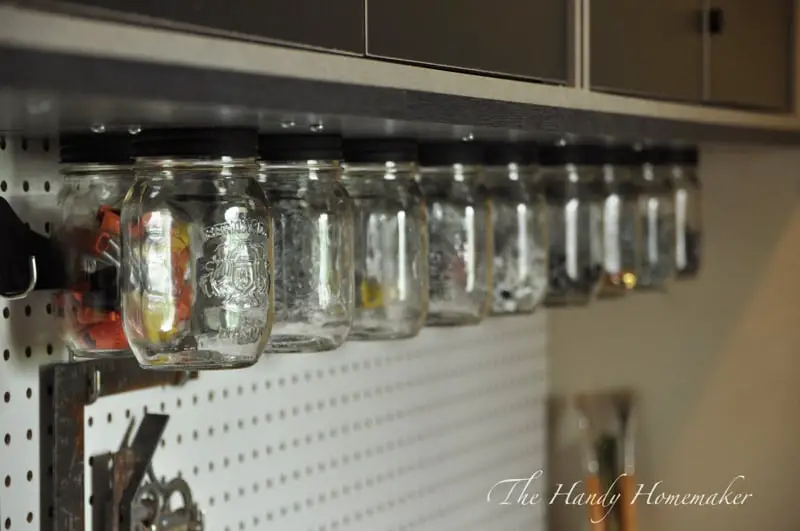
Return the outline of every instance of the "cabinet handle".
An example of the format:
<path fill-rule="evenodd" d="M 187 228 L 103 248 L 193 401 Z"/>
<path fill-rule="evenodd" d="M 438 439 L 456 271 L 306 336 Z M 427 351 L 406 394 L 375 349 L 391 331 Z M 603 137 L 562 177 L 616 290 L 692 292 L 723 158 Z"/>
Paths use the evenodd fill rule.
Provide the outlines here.
<path fill-rule="evenodd" d="M 722 9 L 713 7 L 709 10 L 707 22 L 708 26 L 707 31 L 712 35 L 718 35 L 722 33 L 724 28 L 724 13 Z"/>

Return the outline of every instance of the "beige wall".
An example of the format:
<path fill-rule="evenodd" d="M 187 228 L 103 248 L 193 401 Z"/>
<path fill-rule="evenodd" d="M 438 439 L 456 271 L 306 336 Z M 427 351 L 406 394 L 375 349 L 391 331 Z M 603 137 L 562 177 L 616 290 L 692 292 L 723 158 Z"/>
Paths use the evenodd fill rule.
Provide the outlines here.
<path fill-rule="evenodd" d="M 634 386 L 641 394 L 641 419 L 637 432 L 639 481 L 648 482 L 663 480 L 665 490 L 684 492 L 720 491 L 738 473 L 747 476 L 742 485 L 755 496 L 740 507 L 640 507 L 640 529 L 644 531 L 730 531 L 756 528 L 772 531 L 797 531 L 800 520 L 800 504 L 795 497 L 800 490 L 800 152 L 714 147 L 704 150 L 701 173 L 705 186 L 705 270 L 697 281 L 674 284 L 668 294 L 639 294 L 622 301 L 596 303 L 588 309 L 549 311 L 552 391 L 561 394 L 621 385 Z M 559 429 L 548 472 L 551 481 L 571 483 L 580 478 L 574 421 L 570 419 Z M 581 531 L 586 508 L 559 506 L 549 507 L 552 531 Z"/>

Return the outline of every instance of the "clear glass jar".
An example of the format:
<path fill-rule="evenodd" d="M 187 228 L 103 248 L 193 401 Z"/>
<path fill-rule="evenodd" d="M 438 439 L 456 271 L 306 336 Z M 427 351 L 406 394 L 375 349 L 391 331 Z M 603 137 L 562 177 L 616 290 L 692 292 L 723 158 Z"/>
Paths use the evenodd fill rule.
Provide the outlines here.
<path fill-rule="evenodd" d="M 254 364 L 265 349 L 273 320 L 273 223 L 267 199 L 257 180 L 257 131 L 248 128 L 145 130 L 137 136 L 134 145 L 136 157 L 136 181 L 125 198 L 122 209 L 122 270 L 121 287 L 124 328 L 132 349 L 142 367 L 185 370 L 237 368 Z"/>
<path fill-rule="evenodd" d="M 670 155 L 670 170 L 675 191 L 675 233 L 676 237 L 675 258 L 676 271 L 678 279 L 685 279 L 697 277 L 701 267 L 702 243 L 702 188 L 697 169 L 698 165 L 698 148 L 683 147 L 673 149 Z"/>
<path fill-rule="evenodd" d="M 636 288 L 642 290 L 663 290 L 675 274 L 675 200 L 668 149 L 649 147 L 639 151 L 641 165 L 638 169 L 635 182 L 639 192 L 638 206 L 641 237 L 641 261 Z"/>
<path fill-rule="evenodd" d="M 421 166 L 417 179 L 425 199 L 428 216 L 429 254 L 429 307 L 427 326 L 471 325 L 479 323 L 486 314 L 490 292 L 488 288 L 490 264 L 481 261 L 491 260 L 490 249 L 480 247 L 491 242 L 491 221 L 486 210 L 481 215 L 479 210 L 487 206 L 474 195 L 482 176 L 483 150 L 479 144 L 470 142 L 437 142 L 421 144 L 419 148 L 419 161 Z"/>
<path fill-rule="evenodd" d="M 527 144 L 485 143 L 485 178 L 492 204 L 493 254 L 493 288 L 491 313 L 495 315 L 532 312 L 542 303 L 547 293 L 548 279 L 548 256 L 547 209 L 536 166 L 538 152 L 535 145 Z"/>
<path fill-rule="evenodd" d="M 494 231 L 491 223 L 494 218 L 494 205 L 486 181 L 485 174 L 482 167 L 478 167 L 479 172 L 475 178 L 471 179 L 472 193 L 475 200 L 475 220 L 478 231 L 476 235 L 476 252 L 478 257 L 477 278 L 482 279 L 476 287 L 475 295 L 482 303 L 481 320 L 492 312 L 494 285 Z"/>
<path fill-rule="evenodd" d="M 72 358 L 82 359 L 132 355 L 124 333 L 119 294 L 120 256 L 120 209 L 123 198 L 134 181 L 131 135 L 114 133 L 90 134 L 66 134 L 61 136 L 60 143 L 63 185 L 57 199 L 62 218 L 54 229 L 53 239 L 59 246 L 65 259 L 65 271 L 66 288 L 58 292 L 55 299 L 55 307 L 62 318 L 62 338 Z"/>
<path fill-rule="evenodd" d="M 638 209 L 638 193 L 634 180 L 634 175 L 637 165 L 635 154 L 632 148 L 617 146 L 598 146 L 598 162 L 601 163 L 602 179 L 600 193 L 603 197 L 603 245 L 604 267 L 602 284 L 599 294 L 599 298 L 614 298 L 624 295 L 636 287 L 641 261 L 641 239 Z"/>
<path fill-rule="evenodd" d="M 356 301 L 355 316 L 350 338 L 360 340 L 389 340 L 415 337 L 425 324 L 428 313 L 428 258 L 427 213 L 421 192 L 414 179 L 417 169 L 417 146 L 415 141 L 398 139 L 347 139 L 344 144 L 345 168 L 343 182 L 355 205 L 355 247 Z"/>
<path fill-rule="evenodd" d="M 332 135 L 310 135 L 265 135 L 260 137 L 260 152 L 262 163 L 261 183 L 271 203 L 275 226 L 274 254 L 275 260 L 275 319 L 267 351 L 283 353 L 326 351 L 336 349 L 344 343 L 351 329 L 354 303 L 353 256 L 353 213 L 352 202 L 340 181 L 341 137 Z"/>
<path fill-rule="evenodd" d="M 572 145 L 544 146 L 540 153 L 541 178 L 545 188 L 545 195 L 548 205 L 549 251 L 549 279 L 548 292 L 545 302 L 548 306 L 585 305 L 592 301 L 600 290 L 604 268 L 604 258 L 602 232 L 603 200 L 599 192 L 602 175 L 594 155 L 593 147 Z"/>

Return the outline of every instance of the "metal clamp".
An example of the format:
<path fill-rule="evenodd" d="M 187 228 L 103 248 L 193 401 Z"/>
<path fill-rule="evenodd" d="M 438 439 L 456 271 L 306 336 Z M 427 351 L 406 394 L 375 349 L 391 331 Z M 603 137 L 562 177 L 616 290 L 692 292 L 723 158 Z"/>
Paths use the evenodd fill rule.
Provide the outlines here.
<path fill-rule="evenodd" d="M 18 300 L 26 298 L 34 289 L 36 285 L 38 279 L 37 272 L 37 266 L 35 256 L 30 255 L 30 275 L 31 279 L 29 284 L 27 288 L 22 292 L 16 294 L 8 295 L 0 295 L 0 299 L 1 298 L 8 300 Z"/>

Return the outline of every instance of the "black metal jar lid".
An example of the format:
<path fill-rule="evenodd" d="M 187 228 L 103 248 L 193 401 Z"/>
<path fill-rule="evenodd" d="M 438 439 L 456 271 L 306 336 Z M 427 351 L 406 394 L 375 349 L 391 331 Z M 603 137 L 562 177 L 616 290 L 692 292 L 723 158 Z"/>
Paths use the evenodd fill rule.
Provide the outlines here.
<path fill-rule="evenodd" d="M 139 157 L 172 157 L 182 159 L 218 159 L 224 157 L 230 157 L 235 159 L 256 158 L 258 151 L 258 132 L 256 128 L 238 127 L 214 127 L 212 128 L 188 128 L 146 129 L 134 137 L 134 156 Z"/>
<path fill-rule="evenodd" d="M 419 162 L 420 166 L 434 167 L 437 166 L 447 166 L 456 164 L 471 165 L 484 165 L 484 147 L 480 142 L 456 141 L 440 141 L 438 142 L 427 142 L 419 144 Z"/>
<path fill-rule="evenodd" d="M 536 143 L 530 142 L 521 142 L 517 143 L 507 142 L 486 142 L 483 144 L 484 152 L 484 164 L 487 166 L 504 166 L 509 164 L 530 165 L 538 163 L 539 159 L 539 147 Z"/>
<path fill-rule="evenodd" d="M 326 161 L 337 161 L 342 159 L 342 139 L 340 135 L 300 134 L 268 134 L 259 136 L 259 157 L 266 162 L 282 162 L 315 160 Z"/>
<path fill-rule="evenodd" d="M 648 145 L 637 148 L 637 159 L 640 164 L 649 164 L 655 166 L 663 166 L 673 164 L 673 149 L 667 146 Z"/>
<path fill-rule="evenodd" d="M 631 166 L 640 164 L 638 155 L 632 146 L 605 144 L 568 144 L 564 145 L 545 146 L 540 149 L 539 164 L 543 166 L 560 166 L 569 164 L 590 166 L 617 165 Z"/>
<path fill-rule="evenodd" d="M 115 165 L 129 165 L 133 163 L 133 135 L 127 132 L 123 133 L 62 133 L 59 138 L 60 150 L 60 163 L 65 164 L 92 164 Z"/>
<path fill-rule="evenodd" d="M 344 161 L 350 163 L 363 163 L 367 164 L 376 163 L 380 164 L 390 161 L 395 162 L 416 163 L 418 159 L 418 145 L 416 140 L 396 138 L 352 138 L 345 139 L 343 145 Z"/>
<path fill-rule="evenodd" d="M 670 149 L 669 160 L 672 164 L 690 166 L 697 166 L 699 162 L 699 149 L 695 146 L 674 146 Z"/>

